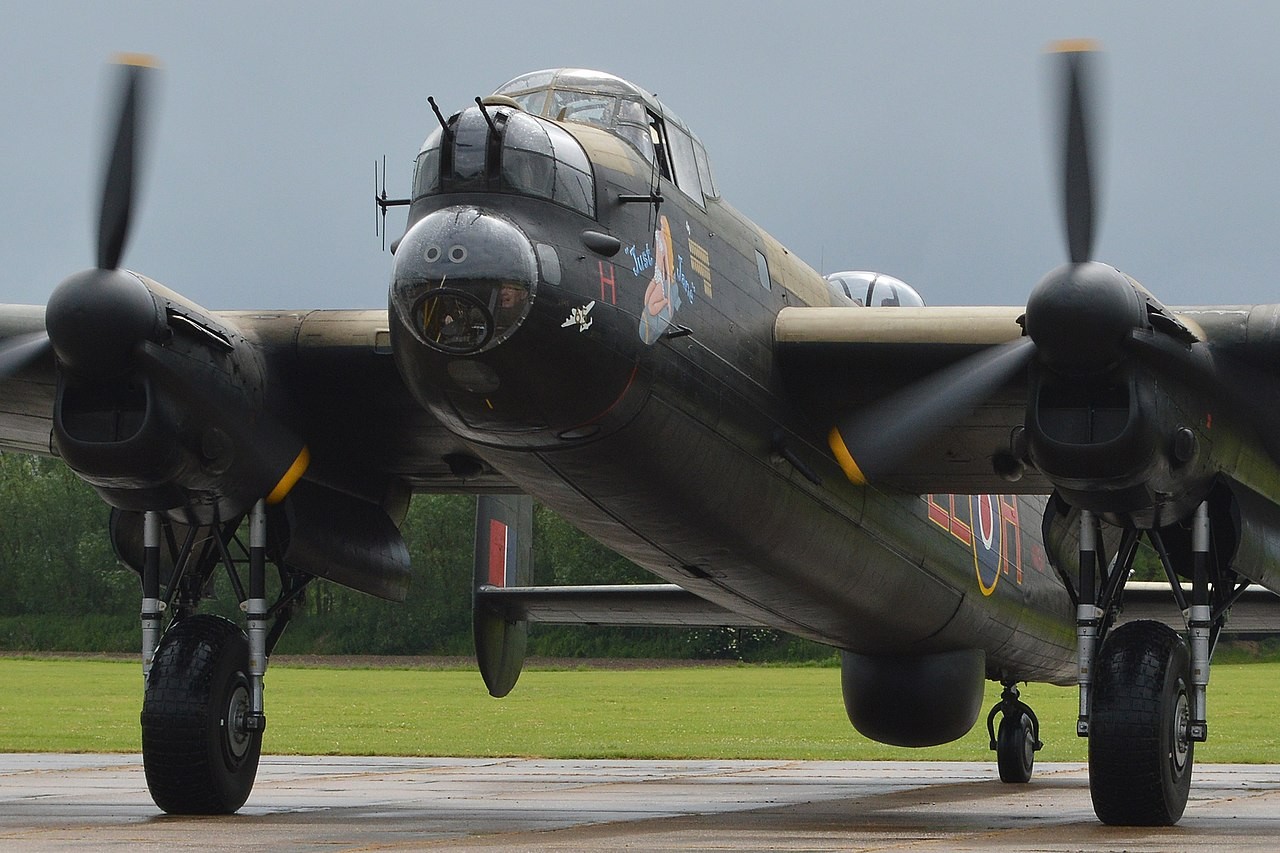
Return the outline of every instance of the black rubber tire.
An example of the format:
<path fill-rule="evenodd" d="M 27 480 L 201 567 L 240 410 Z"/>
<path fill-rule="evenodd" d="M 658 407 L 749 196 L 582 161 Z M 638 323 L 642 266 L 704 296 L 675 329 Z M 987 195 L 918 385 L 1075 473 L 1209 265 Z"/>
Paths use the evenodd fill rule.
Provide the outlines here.
<path fill-rule="evenodd" d="M 1036 739 L 1035 724 L 1025 712 L 1014 714 L 1002 714 L 997 733 L 997 761 L 1001 782 L 1019 784 L 1030 782 L 1033 771 Z"/>
<path fill-rule="evenodd" d="M 1119 627 L 1110 634 L 1097 657 L 1089 732 L 1089 763 L 1091 796 L 1097 817 L 1106 825 L 1137 826 L 1173 825 L 1181 818 L 1188 799 L 1194 759 L 1194 743 L 1189 737 L 1191 691 L 1189 650 L 1182 637 L 1164 624 L 1139 620 Z"/>
<path fill-rule="evenodd" d="M 157 806 L 168 814 L 230 814 L 240 809 L 254 784 L 261 748 L 262 732 L 238 733 L 232 719 L 248 710 L 250 691 L 248 641 L 242 629 L 224 618 L 201 614 L 174 623 L 161 640 L 146 687 L 141 719 L 143 761 L 148 788 Z"/>

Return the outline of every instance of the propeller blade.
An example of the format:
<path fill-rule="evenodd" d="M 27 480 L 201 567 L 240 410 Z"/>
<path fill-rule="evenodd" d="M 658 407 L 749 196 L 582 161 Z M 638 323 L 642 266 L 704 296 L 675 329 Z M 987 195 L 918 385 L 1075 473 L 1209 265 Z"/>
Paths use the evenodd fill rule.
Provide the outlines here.
<path fill-rule="evenodd" d="M 97 264 L 99 269 L 114 269 L 118 267 L 127 240 L 130 219 L 140 165 L 143 132 L 145 128 L 146 93 L 149 75 L 157 65 L 152 58 L 140 55 L 128 55 L 117 58 L 124 75 L 119 98 L 117 126 L 105 173 L 99 221 Z"/>
<path fill-rule="evenodd" d="M 1095 233 L 1095 203 L 1091 165 L 1091 125 L 1092 119 L 1091 68 L 1096 47 L 1092 41 L 1076 40 L 1056 43 L 1051 49 L 1062 56 L 1066 87 L 1063 168 L 1062 176 L 1064 213 L 1070 259 L 1072 263 L 1082 263 L 1091 260 Z"/>
<path fill-rule="evenodd" d="M 0 380 L 9 378 L 30 363 L 42 357 L 47 357 L 51 350 L 51 344 L 46 332 L 41 331 L 16 336 L 0 345 Z"/>
<path fill-rule="evenodd" d="M 901 462 L 956 419 L 965 415 L 1028 364 L 1034 351 L 1031 339 L 1022 338 L 1011 343 L 990 347 L 940 370 L 844 420 L 832 429 L 828 438 L 832 450 L 848 478 L 855 484 L 863 485 L 894 471 Z"/>

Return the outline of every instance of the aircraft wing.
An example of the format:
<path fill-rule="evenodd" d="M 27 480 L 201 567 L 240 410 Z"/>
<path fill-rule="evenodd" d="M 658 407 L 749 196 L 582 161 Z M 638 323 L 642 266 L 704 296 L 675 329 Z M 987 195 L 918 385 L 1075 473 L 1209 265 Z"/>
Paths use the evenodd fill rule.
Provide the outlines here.
<path fill-rule="evenodd" d="M 392 361 L 386 309 L 369 310 L 261 311 L 210 312 L 211 318 L 239 331 L 249 344 L 258 348 L 267 366 L 272 398 L 288 398 L 295 425 L 310 448 L 313 474 L 349 487 L 387 479 L 401 480 L 418 492 L 479 492 L 511 489 L 505 478 L 488 468 L 463 481 L 444 459 L 469 450 L 411 398 Z M 0 449 L 50 455 L 56 383 L 54 357 L 46 343 L 34 350 L 32 357 L 0 378 Z M 19 348 L 27 339 L 45 341 L 44 306 L 0 305 L 0 353 Z"/>
<path fill-rule="evenodd" d="M 445 461 L 455 454 L 470 455 L 470 450 L 415 401 L 404 384 L 392 358 L 387 310 L 383 309 L 276 312 L 221 312 L 217 314 L 260 345 L 275 381 L 279 381 L 296 406 L 298 429 L 309 445 L 314 473 L 336 472 L 340 478 L 393 478 L 407 483 L 415 492 L 464 492 L 511 491 L 507 478 L 487 467 L 463 479 Z"/>
<path fill-rule="evenodd" d="M 52 354 L 47 347 L 39 347 L 11 371 L 5 371 L 0 379 L 0 449 L 47 455 L 51 453 L 50 442 L 56 379 Z M 0 305 L 0 351 L 20 350 L 24 342 L 38 343 L 44 339 L 44 307 L 33 305 Z"/>
<path fill-rule="evenodd" d="M 869 412 L 887 442 L 906 425 L 893 417 L 895 395 L 905 388 L 928 390 L 929 377 L 945 378 L 939 388 L 965 388 L 968 363 L 985 352 L 1016 345 L 1023 338 L 1020 307 L 948 307 L 838 308 L 788 307 L 779 312 L 775 327 L 775 347 L 787 387 L 823 434 L 850 413 Z M 997 475 L 993 466 L 998 455 L 1009 451 L 1012 432 L 1023 424 L 1027 399 L 1026 370 L 1020 370 L 973 405 L 956 407 L 958 413 L 935 425 L 926 441 L 916 441 L 910 453 L 896 460 L 889 472 L 874 478 L 875 484 L 916 493 L 1047 493 L 1053 489 L 1041 475 L 1028 468 L 1016 482 Z"/>

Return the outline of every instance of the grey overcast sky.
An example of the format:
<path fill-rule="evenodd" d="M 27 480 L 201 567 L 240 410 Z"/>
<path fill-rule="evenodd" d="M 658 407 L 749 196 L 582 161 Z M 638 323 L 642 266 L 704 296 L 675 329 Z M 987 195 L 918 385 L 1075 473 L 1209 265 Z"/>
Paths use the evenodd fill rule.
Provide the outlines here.
<path fill-rule="evenodd" d="M 579 66 L 611 71 L 653 91 L 702 136 L 724 197 L 818 269 L 882 269 L 915 284 L 931 304 L 1020 304 L 1040 276 L 1065 258 L 1057 198 L 1049 67 L 1043 49 L 1052 39 L 1093 36 L 1104 48 L 1100 257 L 1137 277 L 1168 304 L 1280 302 L 1280 4 L 1269 2 L 997 2 L 989 0 L 794 2 L 488 2 L 481 0 L 394 2 L 85 2 L 0 0 L 0 262 L 0 302 L 43 302 L 61 277 L 91 264 L 113 53 L 124 51 L 155 53 L 165 66 L 156 94 L 147 173 L 126 263 L 211 308 L 382 307 L 391 261 L 374 235 L 373 162 L 387 155 L 390 195 L 404 193 L 420 143 L 432 126 L 428 94 L 450 112 L 520 73 L 546 67 Z M 391 211 L 393 237 L 404 214 Z"/>

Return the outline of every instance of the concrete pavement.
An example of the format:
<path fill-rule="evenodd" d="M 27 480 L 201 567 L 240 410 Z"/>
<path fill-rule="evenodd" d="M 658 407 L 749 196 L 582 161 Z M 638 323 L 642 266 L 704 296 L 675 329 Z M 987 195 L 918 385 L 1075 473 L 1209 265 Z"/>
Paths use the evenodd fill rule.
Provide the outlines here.
<path fill-rule="evenodd" d="M 1280 848 L 1280 766 L 1197 766 L 1190 805 L 1180 826 L 1164 829 L 1119 829 L 1102 826 L 1093 818 L 1084 766 L 1077 764 L 1040 765 L 1030 786 L 1000 784 L 993 762 L 581 761 L 264 756 L 254 792 L 238 816 L 180 819 L 162 815 L 151 802 L 137 755 L 0 755 L 0 849 L 201 850 L 237 849 L 249 844 L 277 851 L 326 849 L 717 850 L 1067 851 L 1274 851 Z"/>

